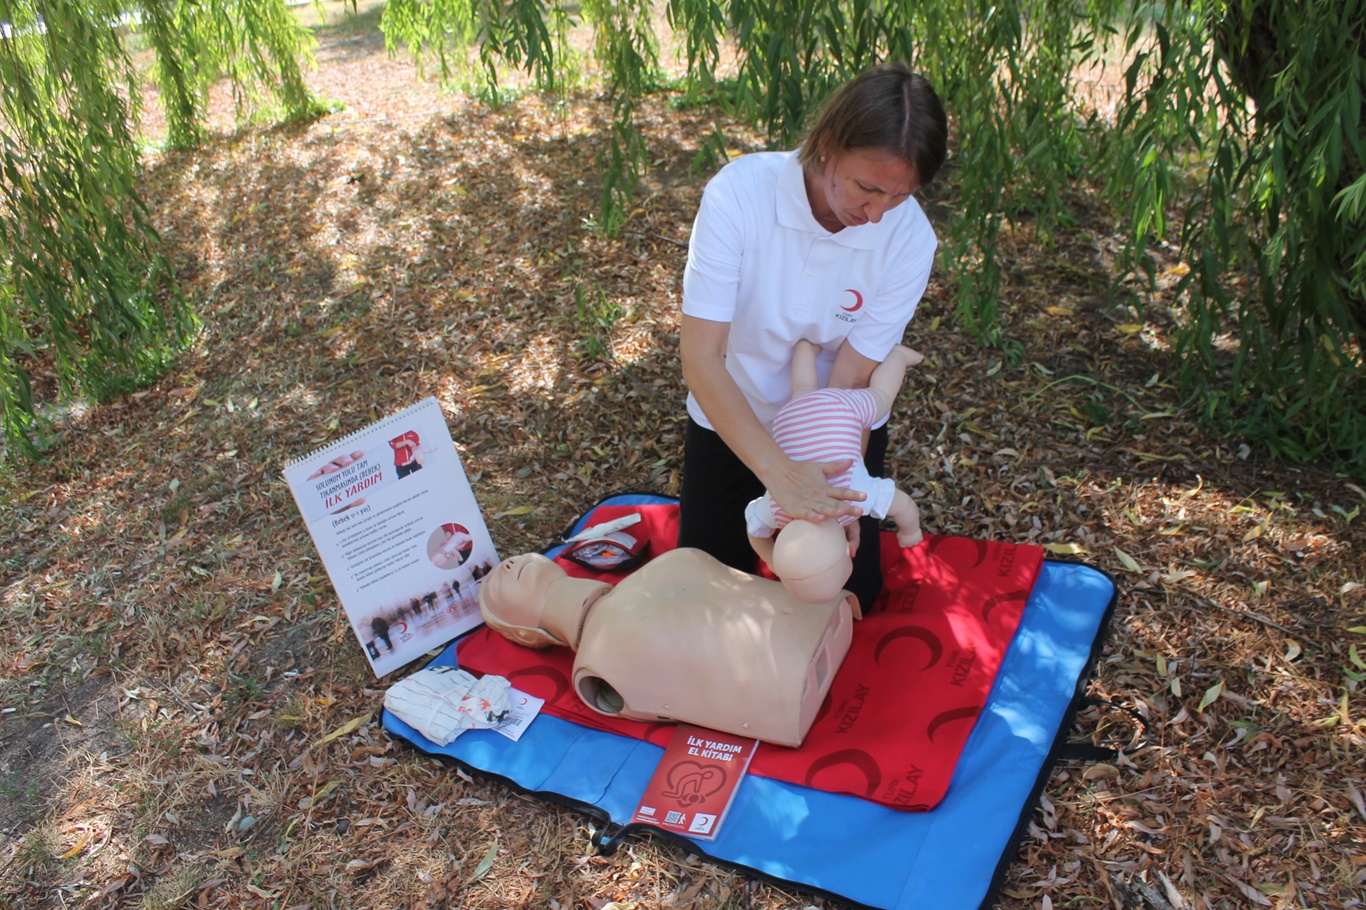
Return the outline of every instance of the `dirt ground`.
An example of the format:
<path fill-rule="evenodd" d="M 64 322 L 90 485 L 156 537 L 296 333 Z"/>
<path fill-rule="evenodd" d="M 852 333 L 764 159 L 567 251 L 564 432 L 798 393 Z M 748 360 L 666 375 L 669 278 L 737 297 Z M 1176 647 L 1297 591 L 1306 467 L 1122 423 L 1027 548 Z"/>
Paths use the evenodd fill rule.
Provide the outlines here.
<path fill-rule="evenodd" d="M 679 285 L 691 220 L 706 176 L 693 166 L 704 137 L 720 124 L 732 154 L 763 147 L 754 133 L 663 92 L 643 112 L 652 169 L 620 238 L 593 232 L 607 104 L 589 89 L 550 99 L 512 93 L 497 110 L 449 92 L 384 51 L 376 4 L 360 4 L 358 17 L 321 26 L 313 90 L 344 107 L 304 127 L 235 126 L 228 97 L 215 101 L 215 138 L 196 152 L 149 152 L 145 191 L 170 256 L 205 323 L 200 341 L 156 387 L 67 415 L 45 460 L 0 468 L 0 906 L 22 907 L 257 908 L 824 908 L 841 904 L 729 873 L 677 848 L 639 837 L 610 859 L 593 855 L 587 818 L 433 762 L 390 740 L 377 722 L 384 689 L 403 674 L 374 680 L 279 473 L 286 462 L 429 394 L 439 397 L 500 553 L 535 551 L 600 495 L 633 485 L 676 491 L 684 416 L 677 353 Z M 906 336 L 927 355 L 893 411 L 892 475 L 920 501 L 928 531 L 1037 544 L 1108 570 L 1121 584 L 1118 614 L 1095 676 L 1095 692 L 1135 708 L 1151 725 L 1111 764 L 1058 766 L 1003 887 L 1002 908 L 1352 908 L 1366 895 L 1365 710 L 1366 586 L 1363 482 L 1314 466 L 1268 462 L 1244 441 L 1206 434 L 1174 389 L 1164 281 L 1140 318 L 1111 302 L 1110 227 L 1083 187 L 1075 191 L 1076 226 L 1043 248 L 1026 222 L 1007 229 L 1003 318 L 1025 353 L 1017 365 L 957 332 L 941 268 Z M 937 224 L 954 217 L 953 165 L 922 201 Z M 149 107 L 148 138 L 162 128 Z"/>

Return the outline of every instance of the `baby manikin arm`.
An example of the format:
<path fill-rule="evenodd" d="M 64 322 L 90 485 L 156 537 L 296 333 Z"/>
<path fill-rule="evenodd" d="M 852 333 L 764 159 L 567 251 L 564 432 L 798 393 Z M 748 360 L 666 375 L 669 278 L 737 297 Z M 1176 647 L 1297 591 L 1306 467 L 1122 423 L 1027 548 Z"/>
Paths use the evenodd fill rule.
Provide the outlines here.
<path fill-rule="evenodd" d="M 907 369 L 922 362 L 923 354 L 902 345 L 896 345 L 884 360 L 875 367 L 869 379 L 869 389 L 873 394 L 877 403 L 877 421 L 886 418 L 903 384 Z"/>
<path fill-rule="evenodd" d="M 816 364 L 817 355 L 821 349 L 819 345 L 806 340 L 800 340 L 794 347 L 791 370 L 791 388 L 793 400 L 819 388 L 819 382 Z"/>
<path fill-rule="evenodd" d="M 772 535 L 762 537 L 753 535 L 748 536 L 751 547 L 764 563 L 772 569 L 773 564 L 774 538 Z"/>
<path fill-rule="evenodd" d="M 897 489 L 888 515 L 898 526 L 898 543 L 903 547 L 912 547 L 917 545 L 923 540 L 918 507 L 912 498 L 902 490 Z"/>

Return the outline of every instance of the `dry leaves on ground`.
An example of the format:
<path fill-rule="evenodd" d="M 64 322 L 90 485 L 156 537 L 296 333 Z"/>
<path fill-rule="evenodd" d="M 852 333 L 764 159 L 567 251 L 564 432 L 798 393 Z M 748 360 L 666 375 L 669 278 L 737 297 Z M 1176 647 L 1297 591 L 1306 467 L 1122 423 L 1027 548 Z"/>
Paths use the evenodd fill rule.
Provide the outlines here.
<path fill-rule="evenodd" d="M 620 239 L 607 239 L 584 226 L 597 208 L 605 102 L 589 95 L 515 100 L 496 112 L 438 91 L 370 44 L 343 35 L 320 46 L 319 90 L 349 107 L 303 128 L 250 128 L 150 162 L 145 190 L 171 254 L 206 321 L 202 340 L 160 384 L 113 403 L 71 413 L 44 463 L 9 465 L 0 481 L 0 819 L 0 897 L 23 907 L 300 907 L 803 908 L 832 902 L 744 878 L 644 838 L 609 859 L 592 855 L 587 818 L 429 760 L 391 742 L 375 720 L 387 680 L 373 680 L 279 474 L 285 461 L 431 393 L 440 398 L 501 552 L 536 550 L 599 495 L 632 485 L 676 488 L 684 411 L 677 360 L 678 292 L 688 230 L 704 178 L 690 168 L 714 114 L 651 101 L 644 114 L 653 168 Z M 1080 190 L 1078 228 L 1044 251 L 1022 224 L 1007 233 L 1006 325 L 1025 353 L 1015 366 L 955 331 L 943 280 L 934 281 L 906 340 L 930 356 L 913 374 L 893 416 L 892 474 L 918 497 L 930 531 L 1037 543 L 1107 570 L 1120 581 L 1121 602 L 1094 687 L 1147 719 L 1146 738 L 1123 713 L 1094 712 L 1082 726 L 1122 745 L 1116 762 L 1057 768 L 1004 885 L 1002 907 L 1357 907 L 1366 886 L 1363 673 L 1363 486 L 1319 469 L 1266 463 L 1236 441 L 1205 436 L 1174 391 L 1159 292 L 1143 325 L 1108 305 L 1108 240 Z M 936 220 L 953 217 L 953 173 L 926 201 Z M 759 147 L 756 138 L 732 125 L 733 152 Z"/>

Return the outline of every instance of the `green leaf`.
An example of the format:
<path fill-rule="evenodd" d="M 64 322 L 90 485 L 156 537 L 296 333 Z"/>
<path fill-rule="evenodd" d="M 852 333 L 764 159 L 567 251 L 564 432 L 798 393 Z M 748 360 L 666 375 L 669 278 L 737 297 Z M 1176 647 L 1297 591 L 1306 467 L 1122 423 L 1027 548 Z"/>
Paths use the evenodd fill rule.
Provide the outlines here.
<path fill-rule="evenodd" d="M 478 881 L 484 877 L 491 869 L 496 859 L 499 848 L 499 842 L 496 838 L 489 846 L 486 852 L 475 869 L 470 883 Z"/>
<path fill-rule="evenodd" d="M 1215 702 L 1220 696 L 1224 689 L 1224 682 L 1221 680 L 1213 686 L 1206 690 L 1199 703 L 1197 711 L 1203 713 L 1205 709 Z"/>
<path fill-rule="evenodd" d="M 1122 549 L 1115 547 L 1114 550 L 1121 563 L 1126 570 L 1132 573 L 1140 573 L 1143 571 L 1139 563 L 1130 555 Z"/>

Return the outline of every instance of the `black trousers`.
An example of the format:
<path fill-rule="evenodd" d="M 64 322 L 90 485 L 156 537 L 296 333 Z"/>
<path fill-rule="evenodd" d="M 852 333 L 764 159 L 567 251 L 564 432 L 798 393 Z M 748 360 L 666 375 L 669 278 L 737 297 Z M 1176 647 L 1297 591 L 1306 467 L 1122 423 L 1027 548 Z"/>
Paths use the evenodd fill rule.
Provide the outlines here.
<path fill-rule="evenodd" d="M 748 502 L 764 493 L 764 486 L 714 431 L 704 428 L 689 417 L 686 431 L 684 460 L 680 499 L 680 523 L 679 546 L 701 549 L 725 564 L 752 573 L 758 565 L 758 558 L 749 543 L 744 514 Z M 845 588 L 856 596 L 865 614 L 869 612 L 882 586 L 878 520 L 867 516 L 860 519 L 860 546 L 855 555 L 852 574 Z M 886 424 L 871 432 L 864 460 L 869 476 L 884 476 L 888 431 Z"/>

